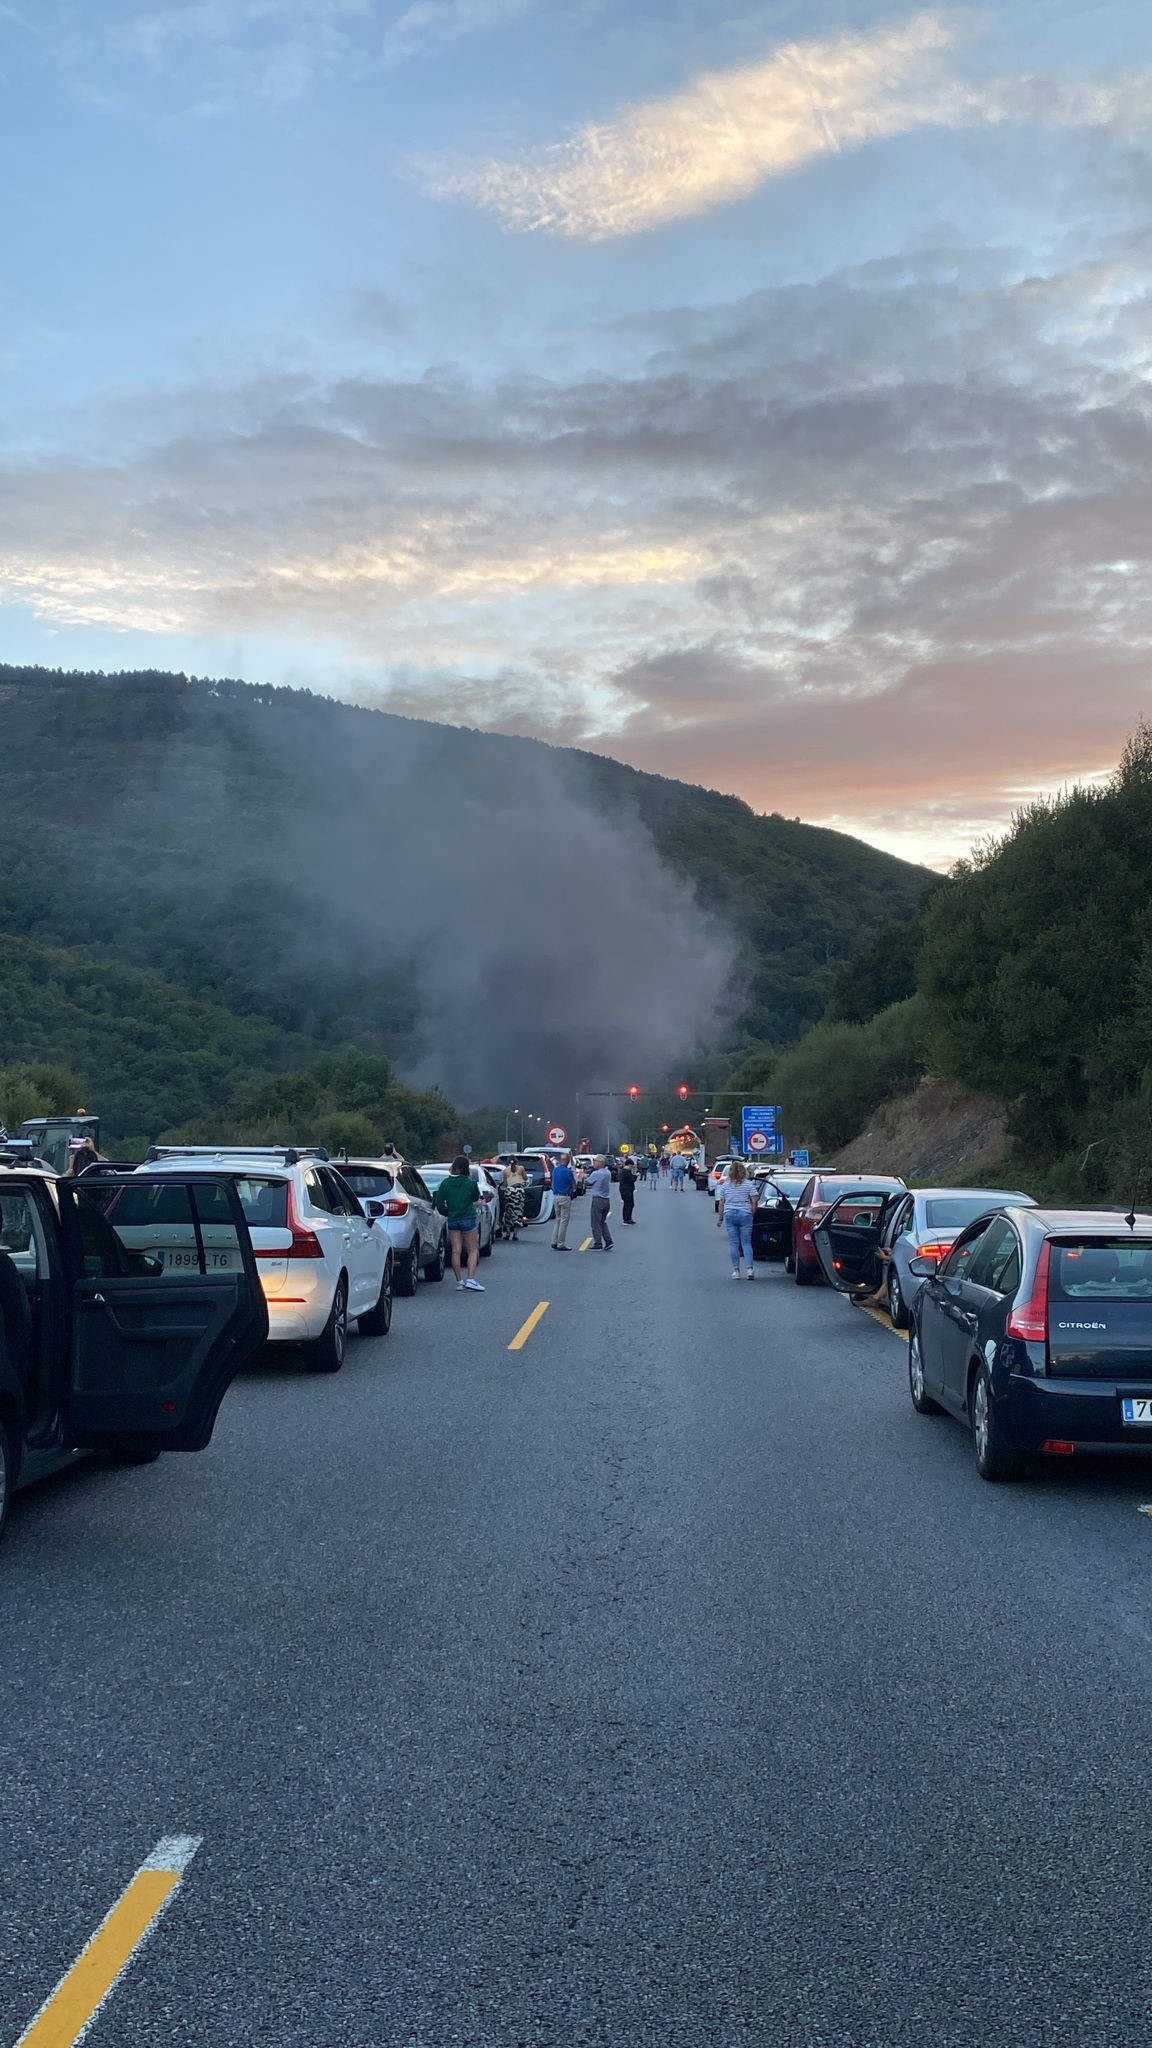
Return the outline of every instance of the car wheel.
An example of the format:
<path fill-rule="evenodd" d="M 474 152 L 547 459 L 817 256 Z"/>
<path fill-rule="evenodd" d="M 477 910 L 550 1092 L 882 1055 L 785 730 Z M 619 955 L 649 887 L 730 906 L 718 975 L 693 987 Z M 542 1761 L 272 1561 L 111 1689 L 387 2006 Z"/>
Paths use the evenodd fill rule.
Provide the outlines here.
<path fill-rule="evenodd" d="M 908 1369 L 910 1397 L 915 1411 L 922 1416 L 939 1415 L 942 1411 L 937 1403 L 927 1395 L 924 1375 L 919 1333 L 914 1323 L 910 1330 L 908 1350 Z"/>
<path fill-rule="evenodd" d="M 424 1277 L 427 1282 L 441 1282 L 445 1274 L 447 1263 L 447 1254 L 446 1235 L 442 1232 L 438 1242 L 436 1257 L 431 1264 L 424 1267 Z"/>
<path fill-rule="evenodd" d="M 390 1250 L 386 1257 L 379 1296 L 373 1310 L 359 1316 L 357 1320 L 358 1332 L 364 1336 L 386 1336 L 391 1328 L 393 1300 L 393 1262 Z"/>
<path fill-rule="evenodd" d="M 18 1467 L 16 1440 L 12 1427 L 4 1416 L 0 1414 L 0 1536 L 3 1533 L 16 1483 Z"/>
<path fill-rule="evenodd" d="M 902 1330 L 908 1327 L 909 1318 L 898 1276 L 894 1266 L 890 1266 L 887 1287 L 888 1312 L 894 1328 Z"/>
<path fill-rule="evenodd" d="M 344 1362 L 347 1337 L 347 1281 L 342 1275 L 337 1284 L 329 1317 L 320 1336 L 302 1347 L 307 1368 L 314 1373 L 334 1373 L 340 1370 Z"/>
<path fill-rule="evenodd" d="M 405 1297 L 413 1296 L 417 1291 L 420 1274 L 420 1242 L 418 1233 L 413 1239 L 406 1256 L 400 1261 L 395 1283 L 395 1289 L 398 1294 Z"/>
<path fill-rule="evenodd" d="M 813 1285 L 815 1276 L 810 1268 L 798 1259 L 794 1259 L 792 1269 L 796 1286 L 807 1287 Z"/>
<path fill-rule="evenodd" d="M 785 1254 L 784 1260 L 786 1273 L 790 1275 L 794 1274 L 795 1270 L 795 1261 L 792 1253 L 789 1249 Z"/>
<path fill-rule="evenodd" d="M 487 1242 L 479 1247 L 479 1258 L 489 1258 L 492 1254 L 495 1233 L 494 1226 L 491 1226 Z"/>
<path fill-rule="evenodd" d="M 1022 1453 L 1004 1443 L 997 1420 L 989 1373 L 982 1364 L 976 1370 L 970 1394 L 971 1423 L 976 1464 L 980 1476 L 988 1482 L 1012 1481 L 1020 1477 L 1023 1467 Z"/>
<path fill-rule="evenodd" d="M 146 1466 L 157 1461 L 160 1455 L 159 1449 L 134 1445 L 128 1442 L 121 1442 L 109 1447 L 108 1455 L 111 1462 L 118 1467 Z"/>

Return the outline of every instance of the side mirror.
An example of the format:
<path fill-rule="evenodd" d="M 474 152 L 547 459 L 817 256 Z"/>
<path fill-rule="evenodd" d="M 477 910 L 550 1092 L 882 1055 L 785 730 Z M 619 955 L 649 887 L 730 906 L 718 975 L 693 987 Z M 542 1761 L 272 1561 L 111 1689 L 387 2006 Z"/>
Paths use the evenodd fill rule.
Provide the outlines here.
<path fill-rule="evenodd" d="M 366 1217 L 370 1222 L 385 1215 L 385 1206 L 382 1201 L 374 1199 L 368 1199 L 361 1204 Z"/>

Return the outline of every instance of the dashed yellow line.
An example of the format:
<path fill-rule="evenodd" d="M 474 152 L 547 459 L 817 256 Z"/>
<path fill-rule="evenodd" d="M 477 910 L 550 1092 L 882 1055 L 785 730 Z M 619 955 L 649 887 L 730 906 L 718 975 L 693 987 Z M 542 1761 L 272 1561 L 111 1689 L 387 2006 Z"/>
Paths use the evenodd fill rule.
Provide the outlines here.
<path fill-rule="evenodd" d="M 163 1838 L 135 1874 L 79 1956 L 17 2042 L 16 2048 L 71 2048 L 83 2036 L 166 1906 L 170 1903 L 199 1844 L 198 1837 L 178 1836 Z"/>
<path fill-rule="evenodd" d="M 578 1248 L 580 1252 L 584 1252 L 588 1251 L 594 1241 L 590 1235 L 580 1244 Z"/>
<path fill-rule="evenodd" d="M 897 1330 L 891 1321 L 886 1311 L 869 1305 L 860 1304 L 866 1313 L 883 1328 L 904 1342 L 908 1342 L 908 1331 Z"/>
<path fill-rule="evenodd" d="M 541 1301 L 526 1320 L 508 1347 L 511 1352 L 521 1350 L 551 1305 L 546 1301 Z"/>

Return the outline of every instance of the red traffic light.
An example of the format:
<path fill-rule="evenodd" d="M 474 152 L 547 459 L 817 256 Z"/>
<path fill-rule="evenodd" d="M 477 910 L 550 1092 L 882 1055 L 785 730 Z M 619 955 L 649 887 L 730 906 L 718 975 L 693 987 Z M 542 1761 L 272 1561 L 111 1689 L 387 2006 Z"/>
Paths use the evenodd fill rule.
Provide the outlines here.
<path fill-rule="evenodd" d="M 628 1092 L 630 1098 L 634 1099 L 638 1098 L 641 1090 L 634 1084 L 629 1087 Z"/>
<path fill-rule="evenodd" d="M 681 1084 L 678 1089 L 678 1096 L 681 1101 L 687 1101 L 690 1092 L 687 1084 Z"/>

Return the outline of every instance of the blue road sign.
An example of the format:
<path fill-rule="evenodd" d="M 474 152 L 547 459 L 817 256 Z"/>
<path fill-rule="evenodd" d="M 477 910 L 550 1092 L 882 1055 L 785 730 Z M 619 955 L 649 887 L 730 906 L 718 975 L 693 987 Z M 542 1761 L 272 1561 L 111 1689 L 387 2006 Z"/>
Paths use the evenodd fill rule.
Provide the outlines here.
<path fill-rule="evenodd" d="M 742 1110 L 742 1149 L 744 1153 L 763 1156 L 778 1156 L 782 1154 L 783 1144 L 780 1128 L 781 1106 L 744 1106 Z"/>
<path fill-rule="evenodd" d="M 788 1163 L 791 1167 L 808 1169 L 810 1162 L 810 1151 L 804 1147 L 788 1152 Z"/>

